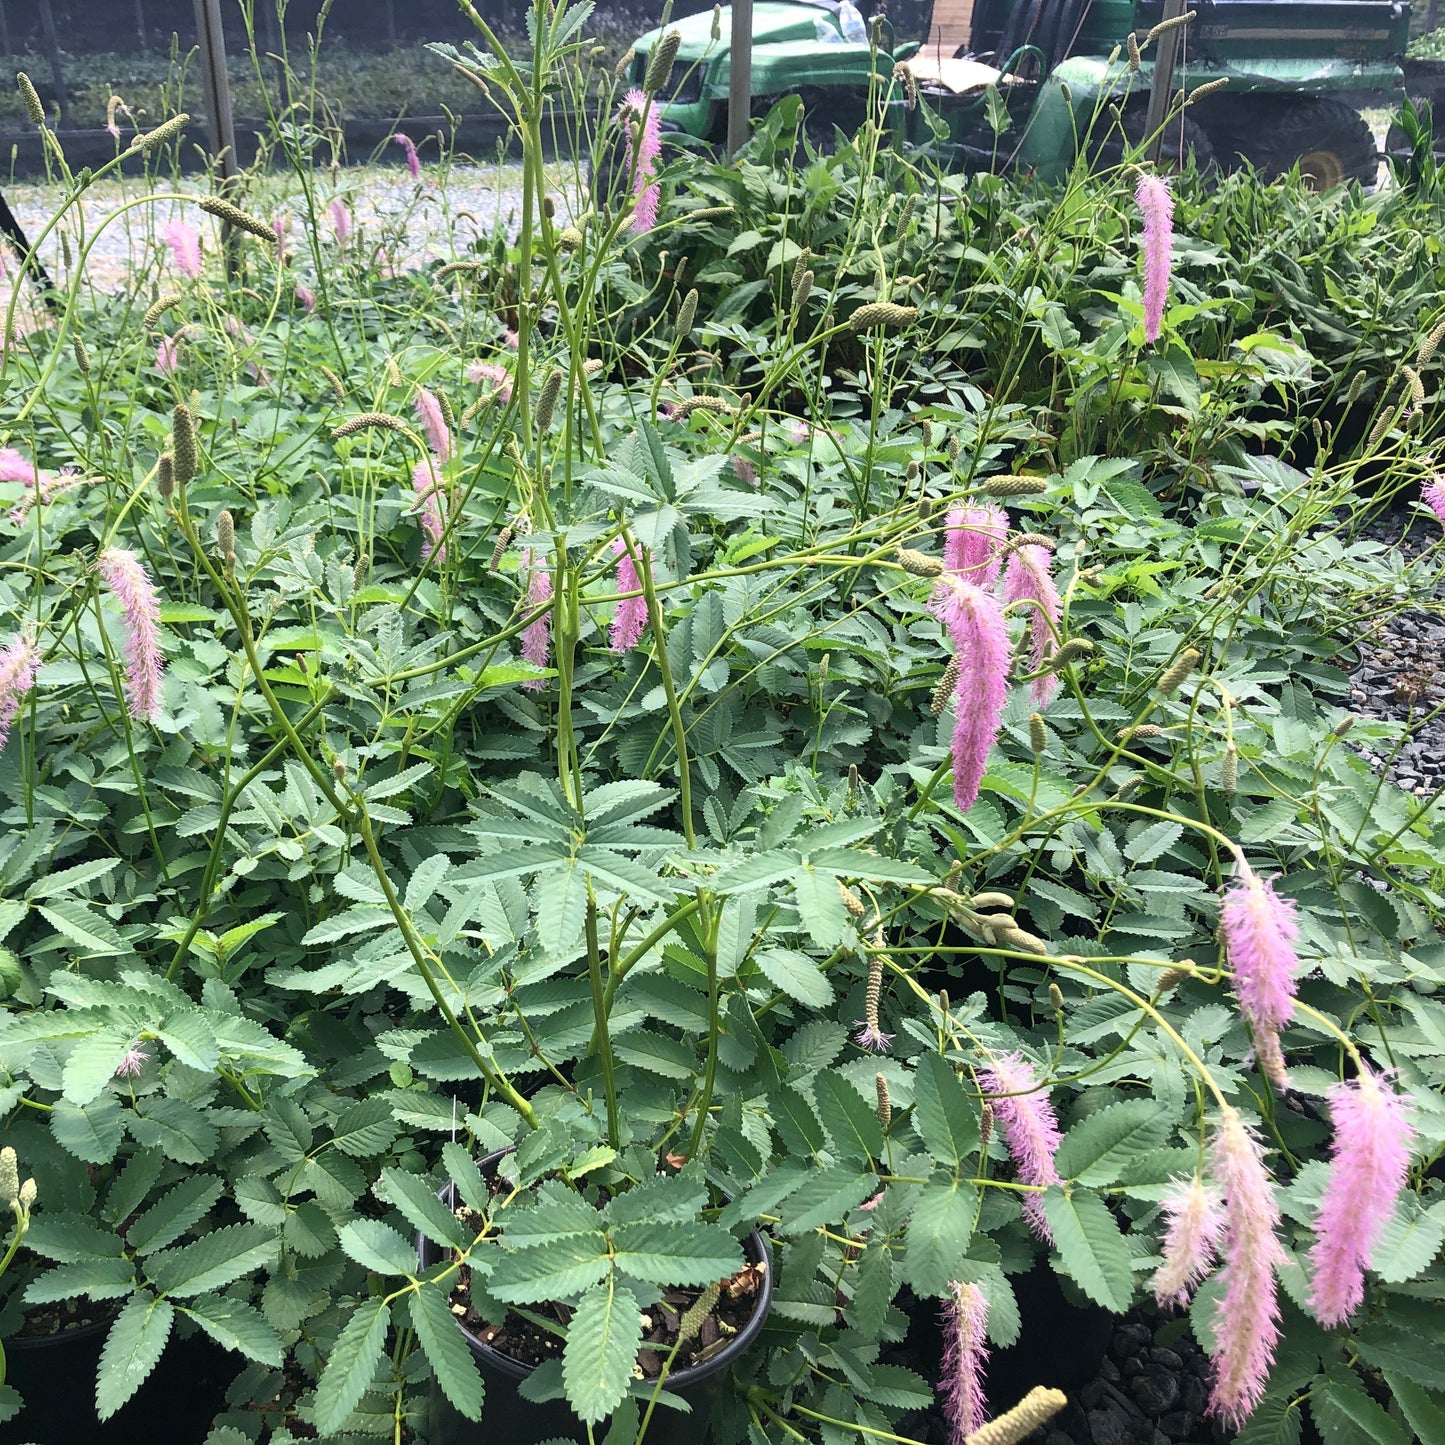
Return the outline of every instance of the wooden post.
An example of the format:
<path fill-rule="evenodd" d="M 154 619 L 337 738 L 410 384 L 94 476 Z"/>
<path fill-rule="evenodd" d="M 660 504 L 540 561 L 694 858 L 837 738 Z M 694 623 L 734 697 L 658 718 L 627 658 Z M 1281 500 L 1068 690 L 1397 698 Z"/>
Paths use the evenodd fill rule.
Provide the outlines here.
<path fill-rule="evenodd" d="M 11 49 L 10 37 L 7 17 L 4 4 L 4 0 L 0 0 L 0 51 L 7 55 L 13 53 Z"/>
<path fill-rule="evenodd" d="M 748 140 L 751 109 L 751 80 L 753 0 L 731 0 L 731 45 L 729 59 L 729 88 L 727 150 L 729 158 L 734 157 Z"/>
<path fill-rule="evenodd" d="M 1147 157 L 1155 166 L 1159 163 L 1163 141 L 1162 129 L 1172 93 L 1179 39 L 1184 26 L 1176 25 L 1159 36 L 1146 119 Z M 1167 21 L 1182 15 L 1185 9 L 1185 0 L 1165 0 L 1162 20 Z"/>
<path fill-rule="evenodd" d="M 208 114 L 213 155 L 221 176 L 221 194 L 228 197 L 237 187 L 238 173 L 234 127 L 220 6 L 220 0 L 194 0 L 200 51 L 200 66 Z M 237 268 L 239 238 L 223 223 L 222 229 L 228 275 L 234 276 Z"/>
<path fill-rule="evenodd" d="M 140 47 L 143 51 L 147 46 L 147 32 L 143 0 L 135 0 L 136 31 Z"/>

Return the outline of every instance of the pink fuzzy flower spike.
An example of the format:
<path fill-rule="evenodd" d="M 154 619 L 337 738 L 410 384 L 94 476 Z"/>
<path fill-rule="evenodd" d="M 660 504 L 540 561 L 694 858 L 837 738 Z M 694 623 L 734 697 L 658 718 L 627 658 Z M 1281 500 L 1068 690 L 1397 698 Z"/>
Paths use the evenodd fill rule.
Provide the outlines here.
<path fill-rule="evenodd" d="M 5 447 L 0 449 L 0 481 L 9 482 L 19 482 L 31 487 L 37 487 L 41 474 L 34 462 L 27 458 L 15 448 Z"/>
<path fill-rule="evenodd" d="M 452 454 L 452 441 L 441 405 L 436 396 L 426 388 L 419 388 L 415 402 L 416 411 L 426 433 L 431 450 L 439 462 L 445 463 Z"/>
<path fill-rule="evenodd" d="M 629 128 L 636 123 L 638 130 L 631 160 L 635 206 L 632 227 L 638 234 L 650 231 L 656 223 L 660 198 L 660 187 L 652 180 L 661 151 L 660 107 L 639 89 L 631 89 L 625 95 L 619 115 L 619 122 Z"/>
<path fill-rule="evenodd" d="M 496 396 L 504 407 L 510 401 L 512 393 L 512 380 L 510 372 L 501 364 L 479 361 L 475 361 L 469 364 L 466 374 L 468 379 L 479 386 L 485 382 L 491 382 Z"/>
<path fill-rule="evenodd" d="M 158 594 L 146 570 L 134 552 L 110 546 L 98 558 L 98 570 L 107 588 L 120 604 L 124 617 L 127 697 L 130 715 L 137 721 L 150 721 L 158 711 L 164 664 L 160 643 Z"/>
<path fill-rule="evenodd" d="M 1364 1273 L 1405 1185 L 1411 1150 L 1410 1099 L 1386 1087 L 1382 1078 L 1364 1067 L 1356 1080 L 1334 1086 L 1329 1094 L 1334 1130 L 1330 1171 L 1316 1223 L 1317 1239 L 1308 1256 L 1313 1280 L 1310 1302 L 1323 1325 L 1330 1329 L 1347 1322 L 1364 1300 Z"/>
<path fill-rule="evenodd" d="M 1173 198 L 1166 181 L 1156 175 L 1145 174 L 1140 177 L 1136 191 L 1136 200 L 1143 217 L 1142 243 L 1145 275 L 1144 304 L 1146 340 L 1152 343 L 1159 339 L 1170 278 L 1172 255 Z"/>
<path fill-rule="evenodd" d="M 34 686 L 39 664 L 34 632 L 27 629 L 10 640 L 0 651 L 0 752 L 4 749 L 12 724 L 24 700 Z"/>
<path fill-rule="evenodd" d="M 1422 486 L 1421 499 L 1427 507 L 1431 510 L 1438 520 L 1445 524 L 1445 473 L 1438 473 Z"/>
<path fill-rule="evenodd" d="M 1163 1242 L 1163 1262 L 1153 1278 L 1152 1287 L 1159 1309 L 1187 1305 L 1195 1288 L 1212 1266 L 1226 1224 L 1224 1213 L 1215 1194 L 1197 1177 L 1175 1181 L 1174 1189 L 1162 1200 L 1162 1210 L 1168 1221 Z"/>
<path fill-rule="evenodd" d="M 997 1055 L 990 1066 L 980 1070 L 978 1078 L 981 1091 L 990 1100 L 1020 1183 L 1043 1188 L 1062 1182 L 1053 1161 L 1062 1137 L 1047 1090 L 1037 1083 L 1032 1065 L 1018 1052 Z M 1047 1242 L 1053 1242 L 1040 1193 L 1030 1193 L 1023 1201 L 1024 1215 L 1036 1235 Z"/>
<path fill-rule="evenodd" d="M 944 1341 L 940 1377 L 943 1412 L 948 1423 L 950 1445 L 962 1445 L 972 1433 L 981 1429 L 989 1417 L 984 1389 L 984 1369 L 988 1355 L 985 1337 L 987 1302 L 977 1284 L 952 1282 L 942 1308 Z"/>
<path fill-rule="evenodd" d="M 169 222 L 159 230 L 161 238 L 171 250 L 176 268 L 186 277 L 193 280 L 199 279 L 203 272 L 203 266 L 199 233 L 188 223 L 178 218 Z"/>
<path fill-rule="evenodd" d="M 308 314 L 314 311 L 316 306 L 316 296 L 314 290 L 303 283 L 298 283 L 295 287 L 295 296 L 297 301 Z"/>
<path fill-rule="evenodd" d="M 522 566 L 528 570 L 526 608 L 530 611 L 549 603 L 553 595 L 553 583 L 545 564 L 545 558 L 531 549 L 522 549 Z M 539 668 L 548 666 L 550 643 L 550 610 L 542 612 L 523 630 L 521 648 L 523 658 Z M 540 690 L 546 682 L 542 677 L 525 680 L 523 686 L 530 690 Z"/>
<path fill-rule="evenodd" d="M 1295 903 L 1277 894 L 1272 883 L 1261 879 L 1246 867 L 1225 897 L 1221 911 L 1222 928 L 1241 1013 L 1252 1031 L 1260 1070 L 1281 1090 L 1286 1086 L 1283 1057 L 1278 1033 L 1293 1017 L 1299 964 L 1294 947 L 1298 934 Z"/>
<path fill-rule="evenodd" d="M 1275 1268 L 1288 1262 L 1275 1234 L 1281 1218 L 1259 1144 L 1235 1110 L 1225 1108 L 1214 1147 L 1214 1174 L 1223 1191 L 1226 1221 L 1221 1247 L 1224 1262 L 1220 1275 L 1226 1291 L 1215 1315 L 1216 1348 L 1213 1360 L 1214 1378 L 1209 1410 L 1234 1428 L 1244 1424 L 1264 1393 L 1278 1338 L 1279 1315 Z"/>
<path fill-rule="evenodd" d="M 1038 671 L 1054 648 L 1056 632 L 1061 618 L 1061 601 L 1051 574 L 1051 557 L 1048 549 L 1035 543 L 1014 548 L 1004 571 L 1003 589 L 1005 605 L 1021 602 L 1036 604 L 1028 606 L 1028 625 L 1031 641 L 1031 670 Z M 1059 677 L 1053 673 L 1035 678 L 1031 685 L 1033 701 L 1041 709 L 1047 707 L 1059 685 Z"/>
<path fill-rule="evenodd" d="M 351 213 L 342 199 L 338 198 L 331 203 L 330 214 L 338 243 L 344 246 L 351 232 Z"/>
<path fill-rule="evenodd" d="M 639 594 L 619 601 L 611 629 L 610 644 L 613 652 L 623 653 L 636 647 L 647 624 L 647 608 L 645 598 L 640 594 L 641 582 L 636 565 L 623 540 L 620 536 L 612 543 L 612 550 L 618 558 L 616 574 L 616 592 L 621 593 L 635 592 Z"/>
<path fill-rule="evenodd" d="M 421 175 L 421 165 L 416 146 L 414 142 L 410 136 L 399 132 L 393 136 L 393 141 L 403 148 L 408 169 L 413 180 L 419 179 Z"/>
<path fill-rule="evenodd" d="M 997 505 L 988 505 L 953 509 L 948 513 L 943 564 L 948 570 L 958 572 L 964 579 L 985 590 L 991 590 L 997 580 L 1002 562 L 1001 549 L 1009 530 L 1009 515 Z"/>
<path fill-rule="evenodd" d="M 412 476 L 413 487 L 417 497 L 416 510 L 427 538 L 422 551 L 423 560 L 429 560 L 434 553 L 438 565 L 446 561 L 446 548 L 441 542 L 446 526 L 442 500 L 443 486 L 431 463 L 424 460 L 415 465 Z"/>
<path fill-rule="evenodd" d="M 964 813 L 976 802 L 989 753 L 997 739 L 1007 698 L 1010 649 L 1007 627 L 1001 607 L 990 594 L 950 573 L 942 577 L 932 605 L 954 643 L 958 665 L 952 744 L 955 806 Z"/>

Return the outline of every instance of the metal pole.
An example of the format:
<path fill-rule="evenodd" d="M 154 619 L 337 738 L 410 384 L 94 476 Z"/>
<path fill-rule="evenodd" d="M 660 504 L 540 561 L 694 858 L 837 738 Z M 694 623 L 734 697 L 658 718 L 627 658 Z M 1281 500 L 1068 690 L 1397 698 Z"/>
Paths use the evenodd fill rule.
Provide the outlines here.
<path fill-rule="evenodd" d="M 213 155 L 220 173 L 222 196 L 229 196 L 238 183 L 235 135 L 220 6 L 220 0 L 194 0 L 200 51 L 200 66 L 208 114 Z M 224 222 L 222 228 L 228 275 L 235 275 L 238 258 L 238 239 Z"/>
<path fill-rule="evenodd" d="M 751 104 L 751 81 L 753 0 L 731 0 L 731 45 L 729 59 L 729 88 L 727 151 L 730 159 L 741 149 L 748 139 Z"/>
<path fill-rule="evenodd" d="M 1146 120 L 1147 156 L 1153 165 L 1159 163 L 1163 140 L 1162 130 L 1173 86 L 1179 39 L 1184 26 L 1177 24 L 1159 36 Z M 1165 0 L 1162 21 L 1168 21 L 1182 15 L 1185 10 L 1185 0 Z"/>

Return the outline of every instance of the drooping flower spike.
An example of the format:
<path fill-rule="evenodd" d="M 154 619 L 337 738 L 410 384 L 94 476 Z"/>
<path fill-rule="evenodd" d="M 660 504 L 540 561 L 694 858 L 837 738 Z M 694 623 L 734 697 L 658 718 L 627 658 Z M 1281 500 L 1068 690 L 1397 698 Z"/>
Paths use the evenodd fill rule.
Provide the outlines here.
<path fill-rule="evenodd" d="M 1046 546 L 1030 543 L 1015 547 L 1010 554 L 1004 571 L 1003 592 L 1006 605 L 1022 602 L 1029 603 L 1027 623 L 1031 641 L 1031 670 L 1038 672 L 1053 649 L 1062 612 L 1061 600 L 1051 574 L 1051 556 Z M 1047 707 L 1059 685 L 1058 674 L 1050 673 L 1035 678 L 1030 686 L 1035 706 L 1041 709 Z"/>
<path fill-rule="evenodd" d="M 625 94 L 619 114 L 619 123 L 630 129 L 636 127 L 636 138 L 629 152 L 629 160 L 635 205 L 631 228 L 638 233 L 649 232 L 656 223 L 660 198 L 660 186 L 653 180 L 661 150 L 660 106 L 640 89 L 633 88 Z"/>
<path fill-rule="evenodd" d="M 34 631 L 26 629 L 10 639 L 0 650 L 0 752 L 4 749 L 12 725 L 25 699 L 33 688 L 39 666 L 39 658 Z"/>
<path fill-rule="evenodd" d="M 526 609 L 530 611 L 549 603 L 553 595 L 553 583 L 543 555 L 530 548 L 523 548 L 521 554 L 522 564 L 527 574 Z M 521 652 L 524 659 L 535 666 L 544 667 L 548 666 L 550 645 L 550 610 L 541 612 L 522 632 Z M 528 690 L 537 690 L 543 687 L 545 679 L 532 677 L 523 683 Z"/>
<path fill-rule="evenodd" d="M 1196 1177 L 1178 1181 L 1160 1203 L 1168 1222 L 1163 1241 L 1163 1262 L 1153 1278 L 1152 1289 L 1160 1309 L 1188 1304 L 1194 1289 L 1212 1267 L 1226 1222 L 1217 1194 Z"/>
<path fill-rule="evenodd" d="M 939 1385 L 943 1413 L 949 1425 L 949 1445 L 961 1445 L 987 1422 L 988 1414 L 984 1385 L 984 1369 L 988 1355 L 986 1340 L 987 1301 L 977 1284 L 951 1282 L 943 1306 L 943 1352 Z"/>
<path fill-rule="evenodd" d="M 1032 1065 L 1017 1051 L 995 1056 L 989 1065 L 978 1072 L 979 1087 L 993 1111 L 1021 1183 L 1042 1188 L 1062 1182 L 1053 1159 L 1063 1138 L 1047 1090 L 1038 1084 Z M 1053 1243 L 1040 1193 L 1030 1193 L 1023 1200 L 1023 1213 L 1037 1237 Z"/>
<path fill-rule="evenodd" d="M 421 165 L 416 145 L 410 136 L 402 132 L 398 132 L 393 137 L 394 143 L 402 147 L 405 154 L 406 165 L 413 181 L 421 177 Z"/>
<path fill-rule="evenodd" d="M 1298 931 L 1295 902 L 1276 893 L 1272 882 L 1260 879 L 1247 865 L 1241 865 L 1241 872 L 1222 901 L 1221 924 L 1241 1012 L 1252 1032 L 1260 1069 L 1278 1089 L 1285 1088 L 1285 1069 L 1278 1034 L 1294 1017 L 1299 962 L 1294 949 Z"/>
<path fill-rule="evenodd" d="M 1136 188 L 1136 200 L 1143 217 L 1142 247 L 1145 277 L 1144 295 L 1145 339 L 1151 343 L 1159 340 L 1171 273 L 1173 229 L 1173 198 L 1166 180 L 1156 175 L 1146 173 L 1141 175 Z"/>
<path fill-rule="evenodd" d="M 417 497 L 416 510 L 427 538 L 422 549 L 423 560 L 429 560 L 435 552 L 435 560 L 440 565 L 446 561 L 446 549 L 442 542 L 446 527 L 443 499 L 444 485 L 441 477 L 431 462 L 424 460 L 414 466 L 412 476 L 413 489 Z"/>
<path fill-rule="evenodd" d="M 164 666 L 159 629 L 159 598 L 145 567 L 132 551 L 110 546 L 100 554 L 97 565 L 102 580 L 121 606 L 124 619 L 127 699 L 130 715 L 138 721 L 150 721 L 158 710 Z"/>
<path fill-rule="evenodd" d="M 170 249 L 176 269 L 185 277 L 192 280 L 199 279 L 203 273 L 203 265 L 199 233 L 187 222 L 181 219 L 174 219 L 165 224 L 160 231 L 161 238 Z"/>
<path fill-rule="evenodd" d="M 415 407 L 426 434 L 430 448 L 438 462 L 443 463 L 450 459 L 452 452 L 452 439 L 441 404 L 435 394 L 425 388 L 419 388 L 415 401 Z"/>
<path fill-rule="evenodd" d="M 951 509 L 948 515 L 945 538 L 944 565 L 950 571 L 957 572 L 962 578 L 986 591 L 991 590 L 998 578 L 1002 561 L 1001 550 L 1009 532 L 1009 517 L 1004 509 L 992 504 Z"/>
<path fill-rule="evenodd" d="M 1445 473 L 1438 473 L 1422 486 L 1421 499 L 1440 522 L 1445 523 Z"/>
<path fill-rule="evenodd" d="M 616 580 L 615 584 L 617 593 L 636 593 L 636 596 L 624 596 L 618 603 L 611 629 L 610 640 L 611 649 L 618 653 L 627 652 L 636 647 L 647 625 L 647 610 L 646 599 L 641 593 L 642 583 L 635 563 L 623 539 L 619 536 L 612 544 L 613 553 L 617 556 Z"/>

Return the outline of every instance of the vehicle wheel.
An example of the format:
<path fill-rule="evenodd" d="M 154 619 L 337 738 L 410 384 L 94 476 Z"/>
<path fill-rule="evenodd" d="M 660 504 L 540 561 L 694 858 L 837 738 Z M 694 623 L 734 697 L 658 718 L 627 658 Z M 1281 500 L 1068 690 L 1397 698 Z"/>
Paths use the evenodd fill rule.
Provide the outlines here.
<path fill-rule="evenodd" d="M 1271 179 L 1286 174 L 1297 164 L 1303 181 L 1313 190 L 1323 190 L 1354 180 L 1369 186 L 1378 179 L 1379 163 L 1374 134 L 1360 113 L 1341 101 L 1325 98 L 1302 98 L 1259 112 L 1251 134 L 1239 138 L 1233 149 Z"/>
<path fill-rule="evenodd" d="M 1183 170 L 1192 156 L 1196 168 L 1202 175 L 1215 169 L 1215 153 L 1208 134 L 1191 117 L 1175 115 L 1164 125 L 1160 157 L 1161 168 L 1175 172 Z M 1127 153 L 1136 152 L 1146 137 L 1147 114 L 1143 107 L 1135 106 L 1123 112 L 1122 124 L 1104 120 L 1100 123 L 1109 127 L 1102 138 L 1091 143 L 1089 150 L 1092 167 L 1098 171 L 1122 165 Z"/>

